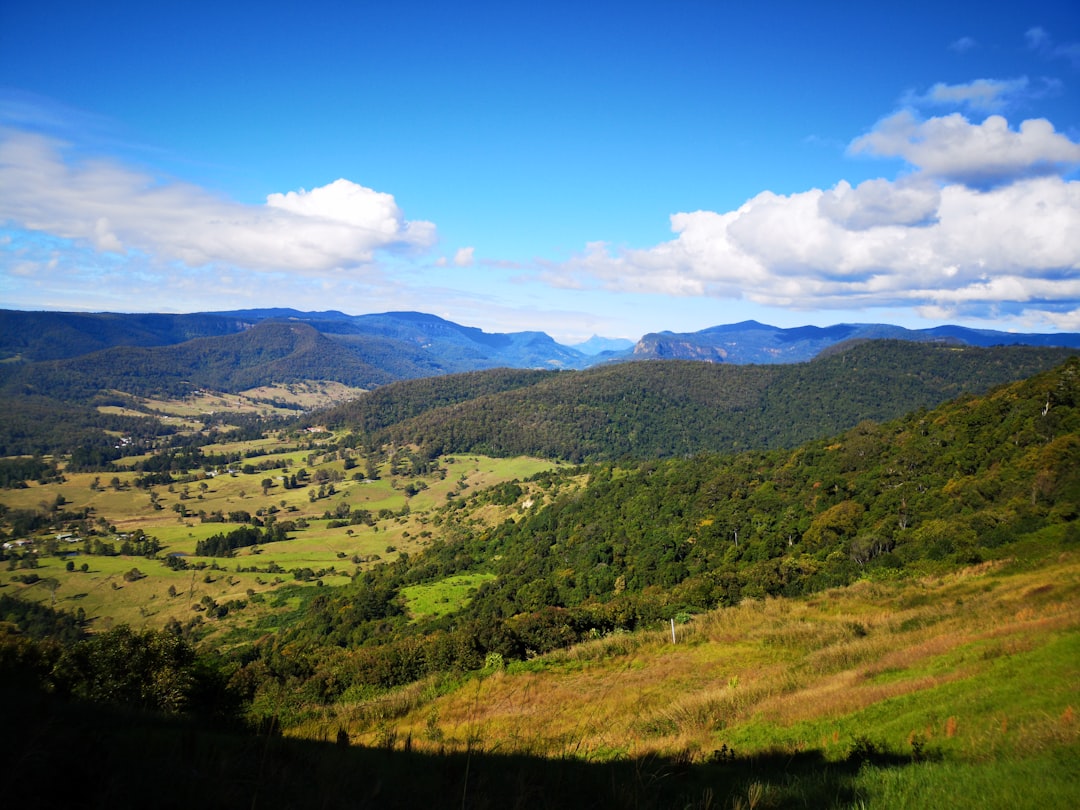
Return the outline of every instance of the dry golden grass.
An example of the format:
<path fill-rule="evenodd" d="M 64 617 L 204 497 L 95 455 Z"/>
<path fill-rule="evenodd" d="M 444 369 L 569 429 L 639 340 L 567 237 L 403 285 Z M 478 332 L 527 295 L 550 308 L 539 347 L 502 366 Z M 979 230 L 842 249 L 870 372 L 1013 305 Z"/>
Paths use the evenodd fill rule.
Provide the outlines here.
<path fill-rule="evenodd" d="M 554 653 L 525 666 L 465 679 L 454 689 L 410 686 L 399 699 L 396 716 L 372 720 L 363 701 L 337 708 L 326 719 L 309 725 L 304 734 L 325 734 L 329 725 L 341 723 L 358 743 L 385 744 L 388 727 L 397 741 L 408 739 L 414 748 L 436 750 L 481 745 L 485 750 L 593 758 L 713 751 L 729 736 L 760 725 L 777 728 L 824 727 L 889 703 L 957 688 L 1003 659 L 1019 661 L 1058 634 L 1080 630 L 1080 560 L 1068 555 L 1049 567 L 1029 572 L 1009 572 L 1005 562 L 974 567 L 950 576 L 905 583 L 863 583 L 800 600 L 769 599 L 748 602 L 699 617 L 679 630 L 678 643 L 672 646 L 669 629 L 605 637 Z M 948 740 L 976 752 L 1002 743 L 1034 746 L 1078 739 L 1072 702 L 1041 722 L 992 715 L 973 718 L 954 710 L 905 732 L 905 738 Z M 821 747 L 839 753 L 850 743 L 850 732 L 824 732 Z"/>

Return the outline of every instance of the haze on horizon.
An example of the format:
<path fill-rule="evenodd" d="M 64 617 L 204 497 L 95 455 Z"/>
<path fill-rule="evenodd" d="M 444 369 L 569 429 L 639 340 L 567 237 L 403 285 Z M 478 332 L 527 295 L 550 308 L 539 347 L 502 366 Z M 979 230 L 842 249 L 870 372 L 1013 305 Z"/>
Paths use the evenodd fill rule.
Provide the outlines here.
<path fill-rule="evenodd" d="M 497 3 L 383 5 L 274 2 L 92 5 L 44 0 L 0 9 L 0 308 L 185 313 L 275 306 L 360 313 L 415 309 L 489 331 L 541 330 L 572 344 L 596 334 L 633 339 L 658 330 L 689 331 L 750 318 L 779 326 L 883 321 L 919 329 L 944 323 L 1023 332 L 1080 331 L 1080 15 L 1073 2 L 908 4 L 899 9 L 842 3 L 819 8 L 787 1 L 740 8 L 702 0 L 517 6 Z"/>

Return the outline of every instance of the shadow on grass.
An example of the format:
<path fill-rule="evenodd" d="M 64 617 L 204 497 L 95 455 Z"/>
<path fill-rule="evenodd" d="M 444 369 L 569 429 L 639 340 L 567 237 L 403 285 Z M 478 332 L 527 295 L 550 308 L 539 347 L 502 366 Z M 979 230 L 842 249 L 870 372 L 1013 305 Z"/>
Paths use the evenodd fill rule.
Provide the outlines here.
<path fill-rule="evenodd" d="M 270 733 L 258 734 L 204 722 L 127 713 L 94 706 L 63 703 L 32 692 L 5 712 L 6 806 L 48 808 L 253 808 L 459 808 L 466 810 L 517 808 L 622 808 L 843 807 L 856 802 L 852 779 L 865 761 L 877 766 L 904 766 L 913 760 L 874 749 L 855 751 L 845 762 L 827 762 L 820 752 L 766 753 L 744 758 L 725 753 L 697 763 L 687 758 L 651 757 L 600 763 L 479 752 L 434 754 L 353 747 L 340 743 L 293 740 Z"/>

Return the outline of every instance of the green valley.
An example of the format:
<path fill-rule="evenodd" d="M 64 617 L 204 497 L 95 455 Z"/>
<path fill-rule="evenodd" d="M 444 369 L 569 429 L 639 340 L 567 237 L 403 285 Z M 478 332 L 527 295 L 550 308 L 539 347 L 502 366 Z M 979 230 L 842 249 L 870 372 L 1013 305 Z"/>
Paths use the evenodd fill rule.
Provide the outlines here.
<path fill-rule="evenodd" d="M 1049 356 L 1020 351 L 861 345 L 806 366 L 738 369 L 652 362 L 580 372 L 485 372 L 389 385 L 369 393 L 293 385 L 280 396 L 357 396 L 345 405 L 290 418 L 287 407 L 201 418 L 173 410 L 170 431 L 113 435 L 117 452 L 97 456 L 82 449 L 1 459 L 0 677 L 11 726 L 25 731 L 18 767 L 35 782 L 61 761 L 104 802 L 122 788 L 148 792 L 154 771 L 174 766 L 218 774 L 213 781 L 179 779 L 177 801 L 255 806 L 808 807 L 1066 806 L 1078 800 L 1077 654 L 1080 637 L 1080 359 L 1075 357 L 990 388 L 987 368 L 1008 376 Z M 872 381 L 891 382 L 902 399 L 955 396 L 874 420 L 858 409 L 881 396 Z M 107 741 L 96 767 L 74 756 L 88 738 Z M 143 400 L 144 419 L 164 426 L 168 403 Z M 988 384 L 983 394 L 962 393 L 977 374 Z M 644 458 L 625 450 L 640 438 Z M 594 419 L 608 406 L 607 428 Z"/>

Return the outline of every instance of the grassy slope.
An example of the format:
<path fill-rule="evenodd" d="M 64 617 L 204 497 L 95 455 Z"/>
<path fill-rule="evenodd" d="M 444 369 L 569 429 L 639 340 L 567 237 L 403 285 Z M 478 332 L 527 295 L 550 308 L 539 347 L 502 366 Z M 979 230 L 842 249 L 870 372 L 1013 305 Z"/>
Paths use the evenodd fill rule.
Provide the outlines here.
<path fill-rule="evenodd" d="M 677 628 L 677 644 L 671 644 L 670 627 L 632 635 L 615 635 L 478 677 L 434 679 L 370 701 L 339 705 L 321 719 L 294 730 L 297 735 L 325 739 L 341 726 L 359 743 L 378 746 L 394 740 L 420 751 L 481 749 L 500 753 L 602 760 L 662 756 L 701 762 L 725 745 L 747 758 L 781 752 L 793 758 L 813 754 L 838 765 L 860 750 L 872 761 L 854 776 L 854 793 L 872 807 L 975 807 L 1076 806 L 1080 801 L 1078 689 L 1080 682 L 1080 553 L 1069 552 L 1038 563 L 1002 560 L 929 581 L 864 582 L 804 599 L 753 601 L 705 615 Z M 763 806 L 784 806 L 806 795 L 808 787 L 772 773 L 761 785 Z M 888 753 L 910 757 L 919 751 L 925 761 L 903 768 L 873 764 Z"/>

